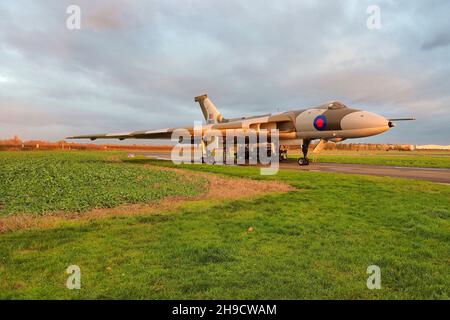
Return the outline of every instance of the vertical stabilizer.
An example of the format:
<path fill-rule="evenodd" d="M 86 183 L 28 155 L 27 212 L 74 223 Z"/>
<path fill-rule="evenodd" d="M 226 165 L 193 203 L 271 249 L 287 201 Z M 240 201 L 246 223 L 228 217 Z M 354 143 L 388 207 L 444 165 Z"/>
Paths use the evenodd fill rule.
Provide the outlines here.
<path fill-rule="evenodd" d="M 207 124 L 211 124 L 218 123 L 222 122 L 223 117 L 222 116 L 210 99 L 208 98 L 207 94 L 206 94 L 199 96 L 195 97 L 195 102 L 199 102 L 201 108 Z"/>

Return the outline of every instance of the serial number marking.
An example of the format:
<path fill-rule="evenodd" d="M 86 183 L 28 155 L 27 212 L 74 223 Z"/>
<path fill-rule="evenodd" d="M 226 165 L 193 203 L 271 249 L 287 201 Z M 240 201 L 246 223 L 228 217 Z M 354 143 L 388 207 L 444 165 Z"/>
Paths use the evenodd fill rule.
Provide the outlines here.
<path fill-rule="evenodd" d="M 219 315 L 272 315 L 276 315 L 276 305 L 247 305 L 216 305 L 217 309 L 216 314 Z"/>
<path fill-rule="evenodd" d="M 197 306 L 187 306 L 180 304 L 181 305 L 172 308 L 172 315 L 187 315 L 196 316 L 203 319 L 207 312 L 211 313 L 215 313 L 217 315 L 277 315 L 277 305 L 254 305 L 248 304 L 236 305 L 238 304 L 221 305 L 219 304 L 215 306 L 215 309 L 207 309 L 207 307 Z"/>

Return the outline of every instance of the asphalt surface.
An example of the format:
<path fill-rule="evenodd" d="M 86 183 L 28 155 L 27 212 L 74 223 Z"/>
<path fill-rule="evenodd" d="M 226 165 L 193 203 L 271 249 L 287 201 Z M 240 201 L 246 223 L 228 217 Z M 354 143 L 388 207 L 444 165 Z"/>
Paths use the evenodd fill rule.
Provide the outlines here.
<path fill-rule="evenodd" d="M 450 184 L 450 169 L 430 168 L 408 167 L 386 166 L 355 164 L 322 163 L 312 163 L 307 166 L 299 166 L 295 160 L 288 160 L 290 161 L 280 163 L 280 169 L 302 170 L 313 171 L 333 172 L 351 174 L 357 174 L 379 176 L 398 177 L 403 178 L 423 180 L 448 184 Z M 137 152 L 137 154 L 143 155 L 148 157 L 166 160 L 170 160 L 170 152 L 164 152 L 156 151 L 154 152 Z"/>
<path fill-rule="evenodd" d="M 446 183 L 450 184 L 450 169 L 427 168 L 409 167 L 382 166 L 374 165 L 352 164 L 322 163 L 313 163 L 308 166 L 300 166 L 295 162 L 287 162 L 281 164 L 279 168 L 313 171 L 338 172 L 338 173 L 357 174 L 396 177 L 413 179 L 424 180 L 442 183 Z"/>

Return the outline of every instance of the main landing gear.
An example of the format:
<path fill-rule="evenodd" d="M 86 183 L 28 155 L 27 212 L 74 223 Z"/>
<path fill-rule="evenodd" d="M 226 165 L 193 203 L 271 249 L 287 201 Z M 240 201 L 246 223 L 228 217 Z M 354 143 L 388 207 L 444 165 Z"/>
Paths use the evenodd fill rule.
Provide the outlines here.
<path fill-rule="evenodd" d="M 311 140 L 304 140 L 302 145 L 301 146 L 303 157 L 299 158 L 298 159 L 297 161 L 300 166 L 304 166 L 309 165 L 309 160 L 307 156 L 309 147 Z"/>
<path fill-rule="evenodd" d="M 286 146 L 283 145 L 279 147 L 279 151 L 278 156 L 279 154 L 279 160 L 280 162 L 284 162 L 288 160 L 288 150 Z"/>

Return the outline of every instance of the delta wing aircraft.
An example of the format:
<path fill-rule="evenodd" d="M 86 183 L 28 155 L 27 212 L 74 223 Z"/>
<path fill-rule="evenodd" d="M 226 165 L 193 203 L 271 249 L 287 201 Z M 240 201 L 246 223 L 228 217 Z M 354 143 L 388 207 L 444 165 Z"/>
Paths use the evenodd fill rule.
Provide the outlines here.
<path fill-rule="evenodd" d="M 415 120 L 413 118 L 387 119 L 377 114 L 348 107 L 341 102 L 333 101 L 318 106 L 305 109 L 288 111 L 281 113 L 228 119 L 224 118 L 206 94 L 195 97 L 195 102 L 199 102 L 206 124 L 202 128 L 203 133 L 209 130 L 221 131 L 225 137 L 226 132 L 231 130 L 237 134 L 244 135 L 248 132 L 265 132 L 270 134 L 270 129 L 277 129 L 279 135 L 280 157 L 286 158 L 286 145 L 300 145 L 303 155 L 298 161 L 298 165 L 308 165 L 309 161 L 307 156 L 310 143 L 314 140 L 321 140 L 314 148 L 313 153 L 319 152 L 328 141 L 339 142 L 349 139 L 367 137 L 377 135 L 387 131 L 393 127 L 396 121 Z M 88 135 L 70 137 L 66 139 L 88 139 L 92 140 L 101 139 L 171 139 L 174 132 L 179 129 L 184 129 L 193 134 L 194 126 L 181 128 L 170 128 L 157 130 Z"/>

